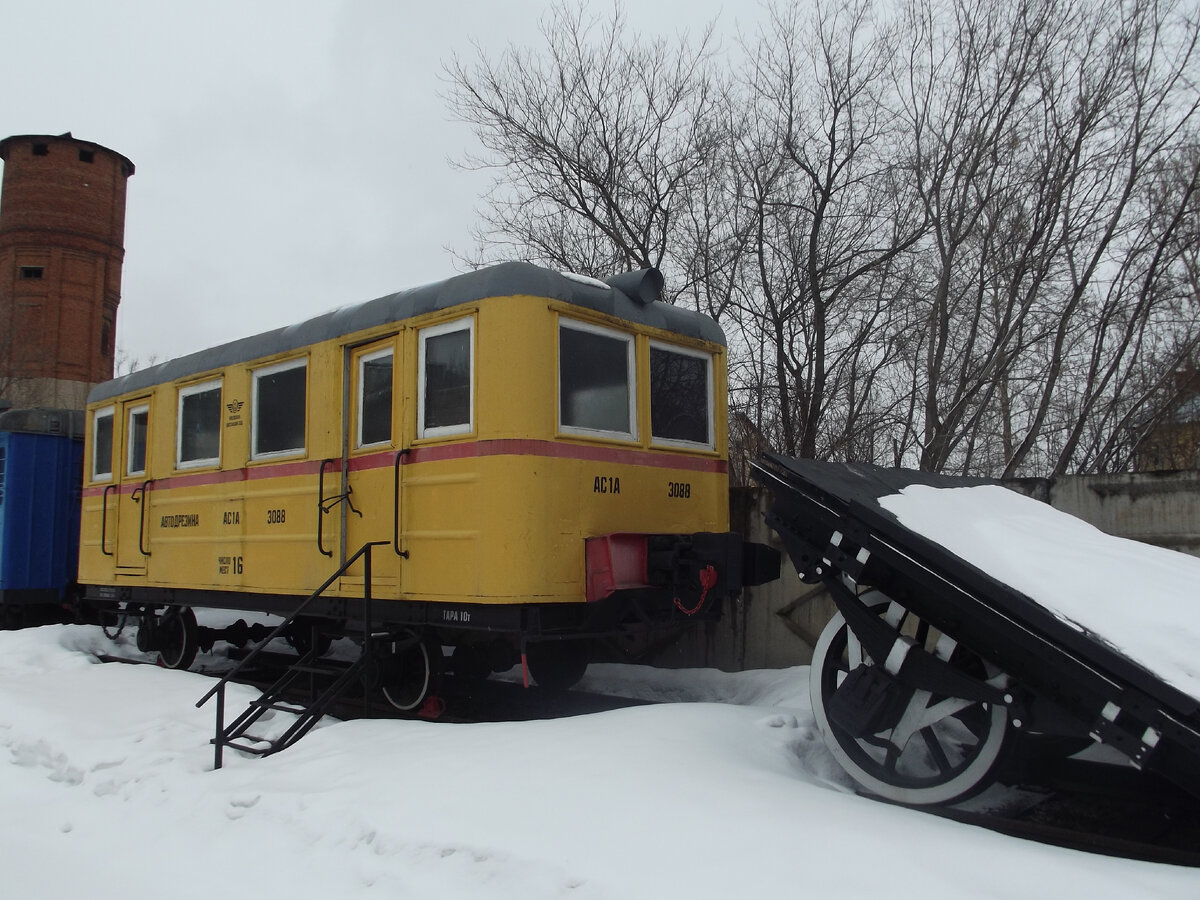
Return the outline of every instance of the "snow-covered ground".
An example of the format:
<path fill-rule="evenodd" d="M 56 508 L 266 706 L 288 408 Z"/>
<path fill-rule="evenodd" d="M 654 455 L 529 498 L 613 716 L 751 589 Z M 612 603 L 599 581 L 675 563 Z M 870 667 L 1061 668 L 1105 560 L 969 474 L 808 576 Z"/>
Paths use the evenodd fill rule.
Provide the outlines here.
<path fill-rule="evenodd" d="M 213 682 L 209 675 L 95 662 L 95 653 L 113 649 L 96 628 L 55 626 L 0 634 L 0 810 L 0 896 L 16 898 L 267 896 L 305 898 L 628 898 L 907 897 L 932 898 L 1199 897 L 1200 871 L 1098 857 L 1026 842 L 855 796 L 816 733 L 807 698 L 807 668 L 727 675 L 712 671 L 664 672 L 631 667 L 595 666 L 586 686 L 671 702 L 555 721 L 469 725 L 400 721 L 327 722 L 287 752 L 259 760 L 228 752 L 224 770 L 212 771 L 213 709 L 193 706 Z M 232 687 L 231 705 L 250 700 L 250 688 Z"/>

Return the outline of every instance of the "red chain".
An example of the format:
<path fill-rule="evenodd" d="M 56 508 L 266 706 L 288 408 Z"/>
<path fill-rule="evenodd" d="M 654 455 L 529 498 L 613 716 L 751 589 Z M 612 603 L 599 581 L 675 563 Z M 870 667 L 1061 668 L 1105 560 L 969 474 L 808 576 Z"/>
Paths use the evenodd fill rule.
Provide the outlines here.
<path fill-rule="evenodd" d="M 699 572 L 699 577 L 702 589 L 699 600 L 695 606 L 690 609 L 684 607 L 678 597 L 674 597 L 674 605 L 686 615 L 691 616 L 700 610 L 704 603 L 708 593 L 717 583 L 719 576 L 714 566 L 709 565 Z"/>

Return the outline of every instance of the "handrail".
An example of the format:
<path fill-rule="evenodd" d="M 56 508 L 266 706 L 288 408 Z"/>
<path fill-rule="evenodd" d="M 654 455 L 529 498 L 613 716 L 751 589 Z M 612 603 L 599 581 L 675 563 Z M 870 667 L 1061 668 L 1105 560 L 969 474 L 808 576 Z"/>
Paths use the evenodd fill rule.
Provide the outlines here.
<path fill-rule="evenodd" d="M 371 597 L 370 582 L 370 547 L 386 544 L 386 541 L 374 541 L 366 543 L 350 557 L 319 587 L 261 641 L 231 670 L 222 677 L 196 704 L 196 708 L 200 708 L 237 675 L 273 640 L 277 638 L 314 601 L 331 585 L 346 572 L 353 563 L 366 554 L 367 575 L 365 592 L 364 629 L 371 628 L 370 604 Z"/>
<path fill-rule="evenodd" d="M 328 458 L 321 461 L 319 472 L 319 494 L 318 505 L 317 538 L 319 552 L 323 555 L 329 557 L 333 557 L 333 551 L 323 549 L 323 517 L 329 511 L 325 508 L 324 485 L 324 478 L 326 466 L 336 460 Z"/>
<path fill-rule="evenodd" d="M 102 520 L 101 545 L 101 551 L 103 555 L 113 556 L 115 552 L 106 550 L 107 520 L 107 499 L 109 492 L 119 489 L 117 485 L 109 485 L 104 488 L 102 499 Z"/>
<path fill-rule="evenodd" d="M 139 504 L 139 537 L 138 548 L 142 555 L 147 557 L 152 554 L 144 546 L 146 515 L 149 507 L 148 496 L 149 486 L 153 483 L 153 479 L 148 479 L 141 484 L 140 488 L 134 489 L 129 496 L 131 500 Z"/>
<path fill-rule="evenodd" d="M 400 472 L 402 460 L 411 453 L 410 449 L 403 449 L 397 452 L 394 464 L 393 522 L 393 537 L 392 542 L 395 555 L 408 560 L 409 556 L 408 550 L 401 550 L 399 542 L 400 528 L 400 499 L 401 479 Z"/>

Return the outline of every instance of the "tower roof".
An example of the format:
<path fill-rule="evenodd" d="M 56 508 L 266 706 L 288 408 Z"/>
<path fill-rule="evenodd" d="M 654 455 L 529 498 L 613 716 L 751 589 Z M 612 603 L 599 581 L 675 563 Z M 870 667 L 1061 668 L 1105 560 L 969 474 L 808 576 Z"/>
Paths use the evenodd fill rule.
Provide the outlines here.
<path fill-rule="evenodd" d="M 69 141 L 74 144 L 82 147 L 101 151 L 116 157 L 123 163 L 124 175 L 128 177 L 134 175 L 135 167 L 133 162 L 123 155 L 111 149 L 96 143 L 75 138 L 69 131 L 60 135 L 43 135 L 33 134 L 9 136 L 0 141 L 0 160 L 7 160 L 10 146 L 16 142 L 39 141 L 51 142 L 60 141 Z"/>

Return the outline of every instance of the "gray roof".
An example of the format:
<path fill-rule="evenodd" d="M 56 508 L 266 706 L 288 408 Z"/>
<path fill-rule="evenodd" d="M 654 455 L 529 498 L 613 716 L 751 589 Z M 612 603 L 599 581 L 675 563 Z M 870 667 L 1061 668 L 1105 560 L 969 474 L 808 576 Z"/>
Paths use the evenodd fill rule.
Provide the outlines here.
<path fill-rule="evenodd" d="M 619 318 L 723 345 L 727 342 L 721 329 L 709 316 L 647 298 L 656 293 L 653 283 L 639 291 L 635 284 L 656 281 L 660 287 L 662 279 L 654 269 L 643 279 L 631 273 L 609 279 L 626 290 L 585 279 L 573 277 L 525 263 L 511 261 L 329 312 L 295 324 L 194 353 L 96 385 L 89 395 L 89 403 L 209 371 L 278 354 L 387 323 L 492 297 L 527 295 L 563 301 Z M 635 300 L 625 290 L 640 294 Z"/>
<path fill-rule="evenodd" d="M 84 412 L 80 410 L 72 410 L 53 408 L 32 408 L 0 411 L 0 432 L 52 435 L 60 435 L 82 440 L 84 433 Z"/>

